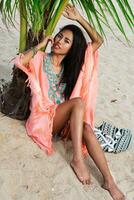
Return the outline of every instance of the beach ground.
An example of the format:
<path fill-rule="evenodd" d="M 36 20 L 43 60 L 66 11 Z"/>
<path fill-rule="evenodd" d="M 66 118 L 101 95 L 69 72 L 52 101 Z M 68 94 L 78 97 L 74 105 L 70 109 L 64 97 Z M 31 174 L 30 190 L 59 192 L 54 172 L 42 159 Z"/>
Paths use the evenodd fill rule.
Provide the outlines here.
<path fill-rule="evenodd" d="M 89 186 L 83 186 L 77 179 L 69 165 L 69 160 L 71 159 L 72 151 L 69 144 L 64 149 L 64 144 L 60 141 L 54 143 L 56 151 L 54 155 L 50 156 L 45 155 L 43 151 L 27 136 L 23 121 L 13 120 L 0 113 L 0 199 L 3 200 L 80 200 L 112 200 L 108 192 L 104 190 L 99 186 L 102 184 L 102 179 L 101 175 L 90 158 L 86 158 L 86 162 L 89 167 L 92 179 L 92 184 Z M 110 33 L 108 33 L 107 38 L 108 42 L 102 45 L 102 46 L 99 50 L 99 64 L 98 68 L 99 78 L 99 86 L 96 111 L 95 116 L 95 123 L 98 127 L 104 120 L 109 122 L 118 127 L 131 129 L 132 133 L 134 133 L 134 114 L 133 110 L 134 106 L 134 47 L 129 47 L 120 42 Z M 117 154 L 109 153 L 105 153 L 111 171 L 117 183 L 126 196 L 128 200 L 134 200 L 134 148 L 132 143 L 131 148 L 124 152 Z M 11 78 L 12 64 L 8 62 L 15 56 L 18 50 L 18 30 L 11 28 L 9 33 L 0 20 L 0 79 L 10 80 Z M 134 44 L 133 34 L 129 33 L 130 38 Z"/>

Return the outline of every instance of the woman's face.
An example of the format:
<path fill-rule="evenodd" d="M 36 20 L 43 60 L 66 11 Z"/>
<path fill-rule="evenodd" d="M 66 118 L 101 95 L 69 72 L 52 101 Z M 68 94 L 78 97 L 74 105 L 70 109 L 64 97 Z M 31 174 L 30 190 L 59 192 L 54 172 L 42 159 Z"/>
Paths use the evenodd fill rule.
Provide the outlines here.
<path fill-rule="evenodd" d="M 52 52 L 56 53 L 54 54 L 66 55 L 70 49 L 72 45 L 73 41 L 73 35 L 72 31 L 68 30 L 64 30 L 60 32 L 55 36 L 54 41 L 54 43 L 52 47 Z"/>

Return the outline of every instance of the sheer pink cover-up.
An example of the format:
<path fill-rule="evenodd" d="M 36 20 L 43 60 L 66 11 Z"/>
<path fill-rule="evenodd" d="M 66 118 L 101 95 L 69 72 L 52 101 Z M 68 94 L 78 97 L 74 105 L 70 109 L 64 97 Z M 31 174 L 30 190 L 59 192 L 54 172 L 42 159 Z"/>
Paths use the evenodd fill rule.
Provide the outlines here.
<path fill-rule="evenodd" d="M 45 59 L 46 53 L 42 52 L 43 51 L 38 51 L 36 55 L 30 61 L 27 67 L 21 64 L 21 58 L 25 55 L 21 54 L 14 59 L 14 64 L 28 75 L 27 82 L 31 89 L 31 97 L 32 95 L 30 106 L 31 113 L 29 117 L 26 122 L 25 126 L 28 134 L 39 146 L 42 149 L 48 154 L 53 154 L 54 150 L 52 143 L 52 141 L 53 119 L 55 115 L 55 111 L 58 105 L 54 104 L 49 98 L 48 96 L 49 84 L 46 73 L 43 70 L 43 59 Z M 94 129 L 94 114 L 96 101 L 97 85 L 97 72 L 98 54 L 97 50 L 93 55 L 91 42 L 88 44 L 85 55 L 84 63 L 81 70 L 74 88 L 70 97 L 70 99 L 77 97 L 81 97 L 85 105 L 85 111 L 84 122 L 88 123 Z"/>

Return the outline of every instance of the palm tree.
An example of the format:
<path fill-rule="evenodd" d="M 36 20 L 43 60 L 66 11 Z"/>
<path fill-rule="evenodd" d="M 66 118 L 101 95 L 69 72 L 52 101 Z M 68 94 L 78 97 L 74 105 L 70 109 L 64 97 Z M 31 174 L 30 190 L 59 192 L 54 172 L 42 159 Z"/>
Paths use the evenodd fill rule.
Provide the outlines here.
<path fill-rule="evenodd" d="M 52 33 L 57 23 L 60 18 L 63 10 L 69 1 L 76 6 L 79 5 L 85 12 L 91 25 L 103 36 L 106 37 L 104 30 L 104 26 L 107 26 L 112 32 L 112 29 L 109 23 L 108 16 L 110 15 L 115 24 L 120 32 L 122 33 L 128 43 L 129 41 L 125 29 L 118 13 L 116 10 L 117 5 L 118 5 L 124 17 L 124 19 L 127 23 L 130 29 L 134 32 L 134 15 L 130 5 L 129 4 L 128 0 L 84 0 L 36 0 L 17 0 L 13 1 L 9 0 L 1 0 L 0 5 L 0 10 L 2 14 L 3 22 L 8 26 L 9 23 L 15 26 L 15 16 L 17 9 L 19 9 L 20 15 L 20 34 L 19 53 L 25 50 L 27 45 L 28 37 L 28 31 L 29 31 L 28 27 L 30 27 L 31 36 L 30 41 L 34 40 L 33 38 L 39 39 L 39 35 L 45 31 L 46 36 L 48 34 L 52 34 Z"/>
<path fill-rule="evenodd" d="M 9 23 L 10 24 L 15 27 L 15 18 L 17 10 L 19 9 L 20 17 L 20 32 L 19 49 L 19 53 L 20 53 L 28 49 L 32 46 L 36 45 L 41 39 L 45 35 L 52 34 L 54 30 L 56 25 L 59 20 L 66 5 L 70 2 L 75 6 L 79 5 L 86 14 L 90 23 L 102 36 L 106 38 L 106 35 L 104 29 L 104 25 L 111 30 L 115 37 L 117 37 L 112 30 L 108 20 L 110 15 L 115 24 L 118 29 L 122 34 L 128 43 L 130 42 L 127 36 L 127 32 L 121 20 L 117 11 L 116 10 L 116 6 L 118 5 L 124 17 L 124 19 L 127 23 L 129 28 L 134 32 L 133 28 L 134 16 L 133 12 L 129 3 L 128 0 L 80 0 L 21 0 L 13 0 L 15 1 L 7 0 L 0 0 L 0 8 L 1 14 L 3 21 L 8 28 Z M 16 83 L 20 82 L 18 81 L 23 79 L 23 88 L 24 88 L 26 77 L 24 73 L 14 67 L 13 70 L 13 78 L 9 88 L 13 88 L 14 86 L 19 85 L 18 88 L 21 85 Z M 12 91 L 10 95 L 7 90 L 6 95 L 8 92 L 8 97 L 12 95 Z M 23 94 L 18 94 L 17 98 L 21 96 Z M 17 75 L 20 78 L 16 78 L 16 73 Z M 7 110 L 5 113 L 7 114 Z"/>

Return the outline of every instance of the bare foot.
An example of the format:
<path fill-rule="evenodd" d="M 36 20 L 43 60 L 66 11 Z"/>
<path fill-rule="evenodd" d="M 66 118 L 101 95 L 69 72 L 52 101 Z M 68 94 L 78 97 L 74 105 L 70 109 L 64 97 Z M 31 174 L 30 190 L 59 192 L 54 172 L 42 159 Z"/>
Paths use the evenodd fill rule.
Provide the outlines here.
<path fill-rule="evenodd" d="M 72 160 L 70 164 L 70 166 L 71 166 L 73 170 L 80 182 L 82 182 L 84 184 L 90 184 L 90 177 L 86 166 L 84 162 L 85 161 L 79 160 L 75 161 L 77 160 Z"/>
<path fill-rule="evenodd" d="M 125 200 L 125 196 L 124 195 L 121 191 L 117 186 L 113 180 L 111 183 L 105 182 L 103 186 L 102 187 L 106 190 L 108 190 L 113 199 L 114 200 Z"/>

